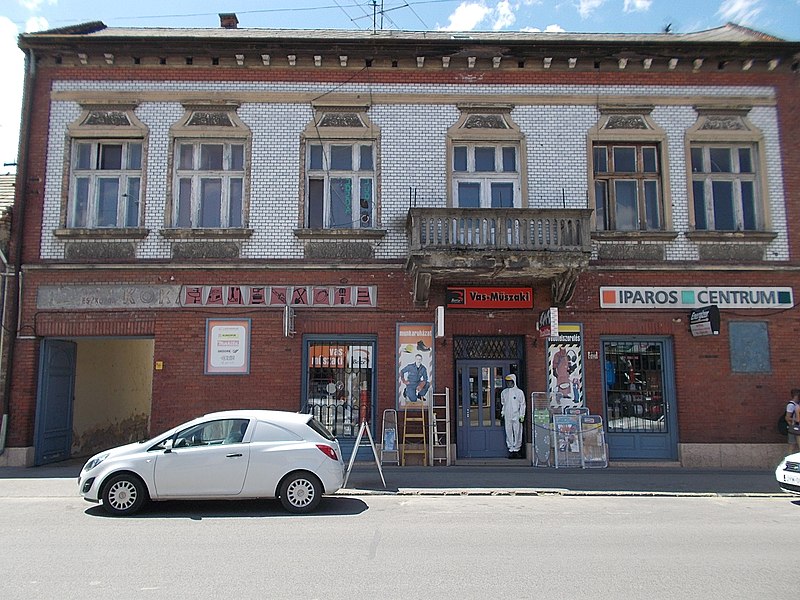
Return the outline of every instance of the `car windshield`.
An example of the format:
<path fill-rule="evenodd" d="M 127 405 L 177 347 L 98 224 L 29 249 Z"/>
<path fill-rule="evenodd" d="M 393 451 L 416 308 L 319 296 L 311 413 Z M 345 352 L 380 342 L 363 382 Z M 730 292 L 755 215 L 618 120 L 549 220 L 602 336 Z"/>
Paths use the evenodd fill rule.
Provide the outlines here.
<path fill-rule="evenodd" d="M 311 417 L 307 423 L 308 426 L 315 431 L 320 435 L 326 439 L 333 441 L 335 440 L 335 436 L 319 421 L 315 417 Z"/>

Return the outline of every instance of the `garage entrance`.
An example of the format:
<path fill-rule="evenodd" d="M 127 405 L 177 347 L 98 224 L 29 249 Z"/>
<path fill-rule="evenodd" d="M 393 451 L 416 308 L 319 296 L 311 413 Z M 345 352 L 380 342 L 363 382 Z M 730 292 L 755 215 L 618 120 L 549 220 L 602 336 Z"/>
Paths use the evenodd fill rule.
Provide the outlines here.
<path fill-rule="evenodd" d="M 34 460 L 36 465 L 40 465 L 93 454 L 108 448 L 148 437 L 151 408 L 154 349 L 154 340 L 150 338 L 87 338 L 61 339 L 45 338 L 41 346 L 40 357 L 34 447 Z"/>

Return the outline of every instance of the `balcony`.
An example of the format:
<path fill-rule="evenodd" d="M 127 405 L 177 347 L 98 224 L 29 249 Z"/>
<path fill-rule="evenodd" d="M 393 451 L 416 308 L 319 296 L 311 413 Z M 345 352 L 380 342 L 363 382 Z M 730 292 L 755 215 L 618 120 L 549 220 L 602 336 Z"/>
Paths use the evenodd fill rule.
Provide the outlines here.
<path fill-rule="evenodd" d="M 462 282 L 466 280 L 487 279 L 494 281 L 506 279 L 555 280 L 565 277 L 573 278 L 587 267 L 591 253 L 590 218 L 592 211 L 587 209 L 471 209 L 449 208 L 411 208 L 408 215 L 409 254 L 407 267 L 415 279 L 415 301 L 426 303 L 431 280 L 446 282 Z"/>

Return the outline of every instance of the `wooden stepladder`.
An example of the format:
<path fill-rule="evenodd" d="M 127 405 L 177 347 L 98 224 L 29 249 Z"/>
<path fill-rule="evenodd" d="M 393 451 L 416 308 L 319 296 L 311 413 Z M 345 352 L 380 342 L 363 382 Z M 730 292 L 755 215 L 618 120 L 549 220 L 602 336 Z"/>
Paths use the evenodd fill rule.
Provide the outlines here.
<path fill-rule="evenodd" d="M 401 457 L 401 465 L 406 466 L 406 454 L 420 454 L 422 457 L 423 466 L 427 466 L 427 459 L 428 455 L 427 444 L 428 431 L 426 425 L 426 415 L 428 408 L 425 403 L 420 402 L 419 407 L 407 405 L 404 411 L 403 424 L 403 445 Z M 410 444 L 414 444 L 414 448 L 409 448 Z"/>

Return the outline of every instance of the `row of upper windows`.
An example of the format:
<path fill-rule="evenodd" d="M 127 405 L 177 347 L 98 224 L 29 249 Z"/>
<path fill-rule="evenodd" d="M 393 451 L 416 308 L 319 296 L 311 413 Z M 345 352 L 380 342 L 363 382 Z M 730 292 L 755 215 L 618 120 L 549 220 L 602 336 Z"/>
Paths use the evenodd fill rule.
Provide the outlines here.
<path fill-rule="evenodd" d="M 670 210 L 664 140 L 636 141 L 638 128 L 620 134 L 617 129 L 609 140 L 592 139 L 590 157 L 590 200 L 594 209 L 594 228 L 599 231 L 662 231 L 668 228 Z M 166 226 L 182 229 L 247 227 L 247 193 L 249 176 L 248 139 L 232 138 L 174 139 L 170 199 Z M 757 231 L 766 229 L 763 174 L 759 163 L 760 139 L 745 135 L 740 142 L 711 140 L 701 133 L 698 140 L 689 140 L 690 198 L 694 230 Z M 65 218 L 67 228 L 139 228 L 143 212 L 143 139 L 92 139 L 79 136 L 72 141 L 68 192 Z M 303 227 L 311 229 L 368 229 L 376 226 L 378 143 L 376 136 L 366 139 L 325 139 L 321 137 L 305 143 L 303 205 Z M 500 132 L 493 141 L 483 130 L 479 139 L 450 140 L 448 174 L 453 206 L 461 208 L 522 208 L 522 191 L 525 185 L 524 141 Z"/>

